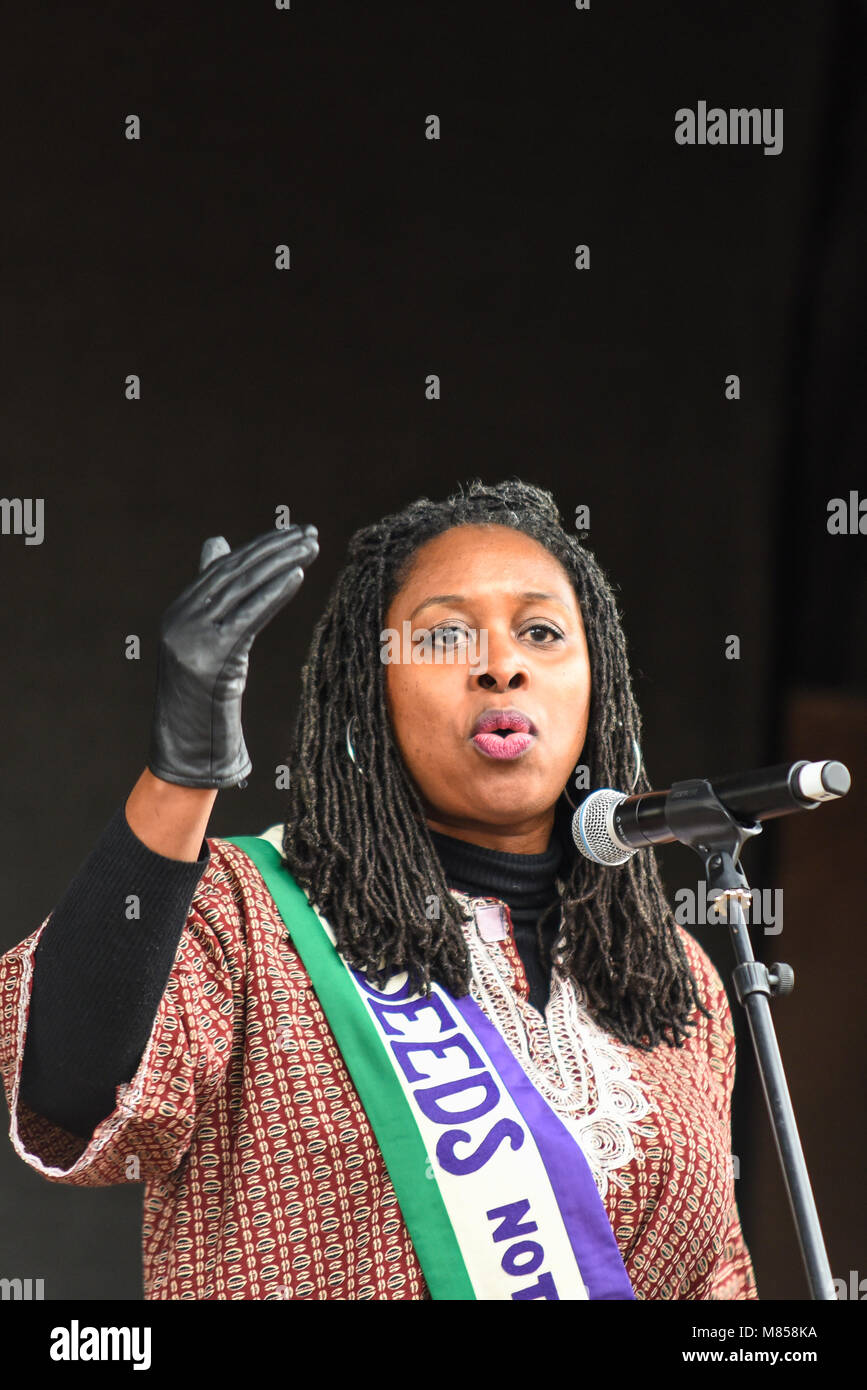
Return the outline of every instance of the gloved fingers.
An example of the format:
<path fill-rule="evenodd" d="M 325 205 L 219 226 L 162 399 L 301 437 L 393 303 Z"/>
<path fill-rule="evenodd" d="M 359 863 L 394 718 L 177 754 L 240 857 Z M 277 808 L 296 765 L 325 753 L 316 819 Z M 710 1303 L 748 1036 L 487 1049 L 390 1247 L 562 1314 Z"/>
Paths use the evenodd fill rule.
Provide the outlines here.
<path fill-rule="evenodd" d="M 199 566 L 199 573 L 203 572 L 215 559 L 231 552 L 231 548 L 225 537 L 221 536 L 207 538 L 202 545 Z"/>
<path fill-rule="evenodd" d="M 209 607 L 214 605 L 225 581 L 248 565 L 256 563 L 262 556 L 281 549 L 290 541 L 296 541 L 316 533 L 316 527 L 309 525 L 305 527 L 292 526 L 284 530 L 273 529 L 255 538 L 232 551 L 219 553 L 214 550 L 210 552 L 210 563 L 186 589 L 176 602 L 179 607 L 194 603 L 205 594 L 210 595 Z"/>
<path fill-rule="evenodd" d="M 304 571 L 299 565 L 286 572 L 282 571 L 263 583 L 223 617 L 220 624 L 222 636 L 234 630 L 238 635 L 247 634 L 254 639 L 283 606 L 296 594 L 304 580 Z"/>
<path fill-rule="evenodd" d="M 251 557 L 243 568 L 227 576 L 214 593 L 209 593 L 200 601 L 209 619 L 218 622 L 223 630 L 231 623 L 235 626 L 234 611 L 267 582 L 313 562 L 319 553 L 318 543 L 314 537 L 300 536 L 277 547 L 263 548 L 264 553 Z"/>

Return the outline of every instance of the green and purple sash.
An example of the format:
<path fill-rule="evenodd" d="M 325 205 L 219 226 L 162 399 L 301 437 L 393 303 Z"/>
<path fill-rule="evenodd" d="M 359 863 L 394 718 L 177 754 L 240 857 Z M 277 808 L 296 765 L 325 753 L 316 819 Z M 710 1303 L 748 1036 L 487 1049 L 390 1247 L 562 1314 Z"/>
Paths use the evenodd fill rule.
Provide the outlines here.
<path fill-rule="evenodd" d="M 409 990 L 406 972 L 393 976 L 380 991 L 347 965 L 336 949 L 334 933 L 288 872 L 274 836 L 226 837 L 249 856 L 261 873 L 307 971 L 377 1139 L 433 1300 L 602 1300 L 635 1298 L 607 1215 L 583 1151 L 527 1075 L 493 1023 L 470 996 L 454 998 L 436 984 L 429 998 Z"/>

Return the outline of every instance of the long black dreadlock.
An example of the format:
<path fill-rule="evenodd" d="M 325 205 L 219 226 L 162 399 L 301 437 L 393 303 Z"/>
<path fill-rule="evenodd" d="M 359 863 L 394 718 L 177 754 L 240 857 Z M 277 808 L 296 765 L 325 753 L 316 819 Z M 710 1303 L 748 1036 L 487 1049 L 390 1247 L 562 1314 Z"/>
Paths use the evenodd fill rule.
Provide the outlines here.
<path fill-rule="evenodd" d="M 334 930 L 340 952 L 380 987 L 391 973 L 406 969 L 416 989 L 428 990 L 433 979 L 457 997 L 469 993 L 470 966 L 461 924 L 464 913 L 449 891 L 430 837 L 420 797 L 405 769 L 388 717 L 380 638 L 389 604 L 406 580 L 416 551 L 427 541 L 456 526 L 496 524 L 516 529 L 540 542 L 567 571 L 580 603 L 590 658 L 591 694 L 588 731 L 581 757 L 592 786 L 630 787 L 634 776 L 633 739 L 641 743 L 641 719 L 633 694 L 625 639 L 612 587 L 590 551 L 564 530 L 551 493 L 517 480 L 489 486 L 477 479 L 440 503 L 423 498 L 353 534 L 345 563 L 316 627 L 302 675 L 302 694 L 288 758 L 291 774 L 283 847 L 289 869 Z M 695 1006 L 707 1016 L 661 884 L 654 851 L 649 848 L 615 869 L 594 864 L 576 852 L 570 829 L 571 810 L 562 795 L 555 810 L 555 829 L 565 848 L 558 898 L 539 920 L 539 941 L 551 913 L 563 911 L 563 929 L 557 944 L 559 967 L 578 981 L 599 1024 L 624 1042 L 648 1050 L 661 1043 L 682 1047 Z M 352 716 L 356 767 L 347 755 L 346 730 Z M 652 790 L 643 767 L 633 790 Z M 442 910 L 432 919 L 426 909 L 434 894 Z"/>

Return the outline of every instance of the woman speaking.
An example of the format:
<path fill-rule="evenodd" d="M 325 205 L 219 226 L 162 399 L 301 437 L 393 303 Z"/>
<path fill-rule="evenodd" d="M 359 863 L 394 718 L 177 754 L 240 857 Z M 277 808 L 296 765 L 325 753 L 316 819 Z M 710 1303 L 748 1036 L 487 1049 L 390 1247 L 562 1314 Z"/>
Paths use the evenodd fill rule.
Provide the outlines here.
<path fill-rule="evenodd" d="M 294 596 L 318 550 L 315 527 L 275 530 L 231 552 L 222 537 L 204 543 L 200 574 L 164 615 L 148 765 L 56 908 L 39 929 L 0 959 L 4 1010 L 0 1055 L 16 1153 L 46 1179 L 85 1187 L 143 1181 L 143 1282 L 147 1299 L 332 1299 L 693 1300 L 757 1298 L 735 1200 L 729 1126 L 736 1046 L 724 987 L 706 953 L 674 920 L 650 849 L 611 869 L 577 854 L 569 828 L 578 786 L 650 790 L 638 756 L 642 732 L 615 595 L 591 553 L 563 529 L 551 494 L 517 481 L 488 487 L 477 481 L 441 503 L 423 499 L 357 532 L 311 642 L 285 775 L 285 822 L 258 836 L 204 838 L 217 790 L 243 783 L 251 770 L 240 719 L 250 648 L 257 633 Z"/>

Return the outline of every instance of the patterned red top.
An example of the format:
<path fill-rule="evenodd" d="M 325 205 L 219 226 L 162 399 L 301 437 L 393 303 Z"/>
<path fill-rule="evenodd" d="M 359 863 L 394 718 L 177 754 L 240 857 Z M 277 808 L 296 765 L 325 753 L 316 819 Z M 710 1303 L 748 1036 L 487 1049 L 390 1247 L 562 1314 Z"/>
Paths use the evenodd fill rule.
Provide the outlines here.
<path fill-rule="evenodd" d="M 10 1137 L 19 1157 L 49 1180 L 88 1187 L 143 1180 L 143 1273 L 147 1299 L 425 1299 L 429 1294 L 376 1140 L 308 977 L 258 869 L 240 849 L 217 837 L 209 840 L 211 858 L 197 889 L 145 1052 L 132 1082 L 117 1089 L 115 1108 L 86 1142 L 31 1112 L 18 1098 L 35 948 L 44 926 L 0 958 L 0 1066 L 11 1114 Z M 580 989 L 555 970 L 545 1017 L 528 1004 L 528 985 L 513 939 L 486 944 L 472 920 L 464 926 L 473 966 L 472 995 L 501 1031 L 551 1105 L 579 1121 L 584 1148 L 638 1299 L 754 1299 L 758 1296 L 738 1217 L 730 1149 L 730 1103 L 736 1050 L 729 1007 L 719 974 L 695 939 L 678 927 L 712 1022 L 696 1011 L 697 1030 L 679 1050 L 663 1044 L 648 1053 L 624 1045 L 600 1029 L 586 1011 Z"/>

